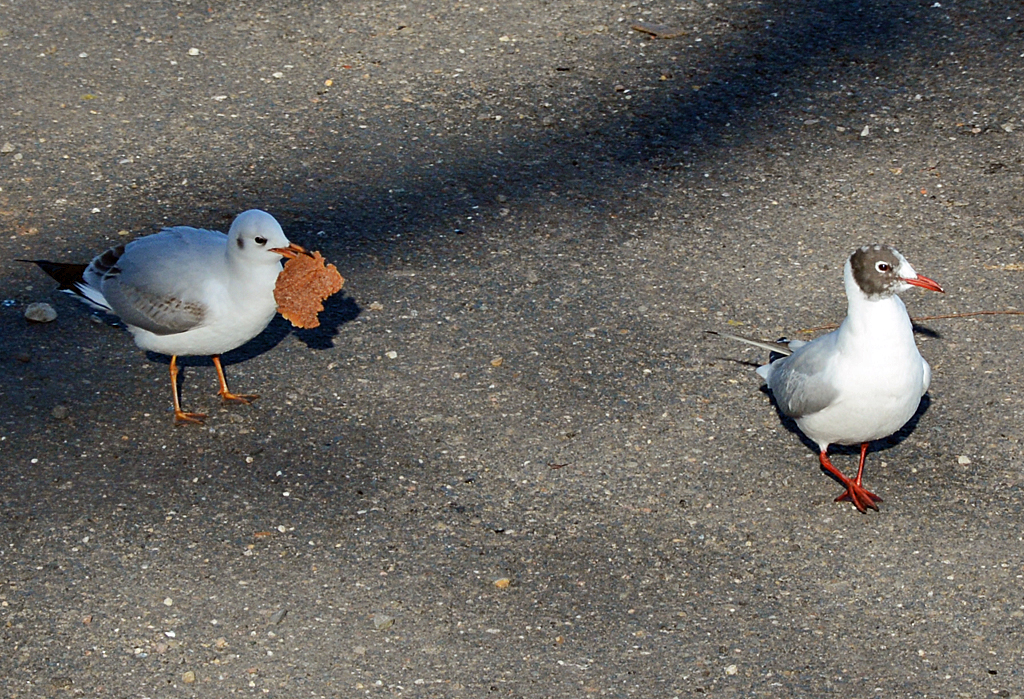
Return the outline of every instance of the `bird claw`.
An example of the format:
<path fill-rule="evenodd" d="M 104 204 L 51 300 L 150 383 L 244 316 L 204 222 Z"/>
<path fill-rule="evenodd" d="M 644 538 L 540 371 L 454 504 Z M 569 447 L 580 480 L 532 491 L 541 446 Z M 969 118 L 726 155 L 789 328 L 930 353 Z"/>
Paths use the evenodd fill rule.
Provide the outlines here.
<path fill-rule="evenodd" d="M 850 481 L 847 485 L 847 491 L 836 498 L 833 502 L 849 501 L 862 513 L 866 513 L 868 507 L 877 511 L 880 510 L 875 503 L 882 502 L 882 498 L 864 488 L 854 481 Z"/>
<path fill-rule="evenodd" d="M 204 419 L 208 416 L 206 414 L 185 412 L 180 410 L 175 410 L 175 420 L 176 424 L 187 423 L 201 425 L 204 423 Z"/>
<path fill-rule="evenodd" d="M 245 404 L 251 404 L 252 401 L 259 398 L 259 394 L 235 394 L 225 391 L 219 392 L 219 394 L 223 402 L 235 402 Z"/>

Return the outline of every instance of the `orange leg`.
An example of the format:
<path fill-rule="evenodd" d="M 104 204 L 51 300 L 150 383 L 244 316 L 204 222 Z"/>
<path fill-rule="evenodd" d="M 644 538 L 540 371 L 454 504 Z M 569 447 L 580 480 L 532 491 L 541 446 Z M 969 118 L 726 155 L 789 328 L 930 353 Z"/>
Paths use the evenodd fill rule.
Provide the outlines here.
<path fill-rule="evenodd" d="M 256 394 L 234 394 L 229 391 L 219 355 L 212 355 L 212 359 L 217 371 L 220 388 L 218 393 L 224 401 L 233 401 L 248 404 L 260 396 Z"/>
<path fill-rule="evenodd" d="M 860 461 L 857 477 L 853 480 L 848 479 L 837 469 L 831 463 L 825 450 L 820 452 L 819 459 L 822 467 L 838 479 L 847 487 L 846 492 L 835 498 L 835 502 L 850 500 L 862 514 L 869 508 L 879 510 L 875 503 L 883 501 L 880 497 L 862 487 L 862 479 L 868 443 L 862 443 Z"/>
<path fill-rule="evenodd" d="M 175 355 L 171 355 L 170 372 L 171 378 L 173 403 L 176 423 L 186 422 L 196 424 L 202 424 L 206 415 L 198 413 L 187 413 L 182 411 L 180 407 L 177 383 L 179 370 L 178 369 Z"/>

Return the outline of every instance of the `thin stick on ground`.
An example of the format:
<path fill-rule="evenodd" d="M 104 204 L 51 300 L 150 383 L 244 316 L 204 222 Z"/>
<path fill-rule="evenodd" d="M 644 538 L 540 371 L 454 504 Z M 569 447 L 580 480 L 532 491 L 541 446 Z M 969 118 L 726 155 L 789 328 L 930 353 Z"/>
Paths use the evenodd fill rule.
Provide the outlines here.
<path fill-rule="evenodd" d="M 915 323 L 941 319 L 950 319 L 989 315 L 1011 315 L 1020 316 L 1024 315 L 1024 311 L 1012 310 L 1003 310 L 1001 311 L 981 311 L 925 316 L 915 317 L 911 317 L 911 321 Z M 798 332 L 806 334 L 826 330 L 833 330 L 838 328 L 838 324 L 828 324 L 826 325 L 803 329 Z"/>

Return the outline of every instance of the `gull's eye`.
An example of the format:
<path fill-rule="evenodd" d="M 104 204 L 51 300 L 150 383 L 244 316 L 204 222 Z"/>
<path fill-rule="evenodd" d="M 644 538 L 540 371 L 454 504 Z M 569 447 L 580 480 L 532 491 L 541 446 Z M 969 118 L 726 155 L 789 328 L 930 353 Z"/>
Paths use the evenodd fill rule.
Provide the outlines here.
<path fill-rule="evenodd" d="M 886 262 L 882 261 L 878 261 L 875 266 L 876 270 L 880 273 L 888 273 L 892 268 L 890 264 Z"/>
<path fill-rule="evenodd" d="M 266 244 L 268 240 L 264 237 L 260 236 L 254 238 L 254 240 L 258 245 L 262 246 Z"/>

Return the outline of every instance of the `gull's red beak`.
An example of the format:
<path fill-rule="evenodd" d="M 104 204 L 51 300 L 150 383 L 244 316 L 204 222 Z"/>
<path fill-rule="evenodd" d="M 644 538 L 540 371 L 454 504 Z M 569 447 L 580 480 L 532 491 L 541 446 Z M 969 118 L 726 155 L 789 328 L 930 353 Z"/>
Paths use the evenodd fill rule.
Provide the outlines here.
<path fill-rule="evenodd" d="M 912 279 L 908 278 L 902 279 L 906 283 L 926 289 L 942 293 L 944 293 L 944 291 L 938 283 L 931 279 L 922 275 L 918 275 L 917 277 Z"/>
<path fill-rule="evenodd" d="M 306 249 L 294 243 L 290 243 L 286 248 L 273 248 L 269 250 L 279 254 L 286 258 L 290 259 L 295 257 L 300 254 L 304 254 L 309 255 Z"/>

